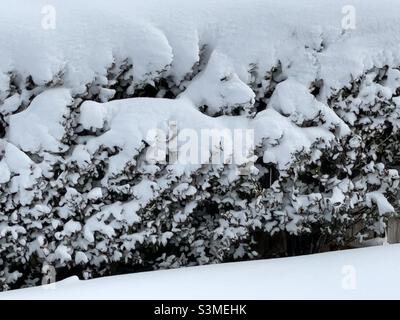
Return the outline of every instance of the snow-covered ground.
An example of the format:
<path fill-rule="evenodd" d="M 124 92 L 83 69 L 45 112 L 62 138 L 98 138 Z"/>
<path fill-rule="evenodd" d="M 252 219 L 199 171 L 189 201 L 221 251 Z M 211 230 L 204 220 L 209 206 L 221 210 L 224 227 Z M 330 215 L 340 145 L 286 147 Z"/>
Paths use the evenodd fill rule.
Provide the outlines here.
<path fill-rule="evenodd" d="M 235 263 L 142 273 L 104 278 L 86 281 L 71 278 L 55 284 L 41 287 L 11 291 L 0 294 L 0 299 L 400 299 L 400 245 L 386 245 L 382 246 L 349 250 L 304 256 L 248 262 Z"/>

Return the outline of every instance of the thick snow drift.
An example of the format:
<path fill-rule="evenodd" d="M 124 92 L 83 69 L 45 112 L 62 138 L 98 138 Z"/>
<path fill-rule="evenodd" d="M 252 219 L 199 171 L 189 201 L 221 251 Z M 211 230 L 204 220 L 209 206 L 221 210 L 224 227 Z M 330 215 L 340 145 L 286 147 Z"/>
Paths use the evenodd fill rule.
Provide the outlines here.
<path fill-rule="evenodd" d="M 305 84 L 318 79 L 324 79 L 326 91 L 342 86 L 374 66 L 400 65 L 400 26 L 397 14 L 400 10 L 400 2 L 391 0 L 313 0 L 303 1 L 255 0 L 189 1 L 181 0 L 159 1 L 122 0 L 108 1 L 53 0 L 41 1 L 18 0 L 0 2 L 0 12 L 4 13 L 0 22 L 0 41 L 3 45 L 0 54 L 0 68 L 5 85 L 8 71 L 18 71 L 24 77 L 31 75 L 35 83 L 44 84 L 52 81 L 55 74 L 65 74 L 65 86 L 74 88 L 75 92 L 83 91 L 86 84 L 91 83 L 96 76 L 101 78 L 112 64 L 126 59 L 134 65 L 133 80 L 138 81 L 150 80 L 163 69 L 179 83 L 200 58 L 200 50 L 205 44 L 209 53 L 217 51 L 226 56 L 232 61 L 232 67 L 244 82 L 248 83 L 250 66 L 257 64 L 260 78 L 280 60 L 285 74 Z M 343 30 L 342 21 L 345 17 L 342 8 L 349 5 L 355 6 L 355 30 Z M 56 13 L 56 29 L 43 30 L 43 25 L 47 28 L 43 5 L 53 5 Z"/>
<path fill-rule="evenodd" d="M 187 268 L 165 271 L 158 271 L 83 281 L 74 278 L 70 278 L 58 283 L 41 287 L 17 290 L 0 294 L 0 299 L 400 299 L 400 278 L 399 274 L 400 258 L 400 245 L 388 245 L 386 246 L 374 247 L 288 258 L 266 260 Z"/>

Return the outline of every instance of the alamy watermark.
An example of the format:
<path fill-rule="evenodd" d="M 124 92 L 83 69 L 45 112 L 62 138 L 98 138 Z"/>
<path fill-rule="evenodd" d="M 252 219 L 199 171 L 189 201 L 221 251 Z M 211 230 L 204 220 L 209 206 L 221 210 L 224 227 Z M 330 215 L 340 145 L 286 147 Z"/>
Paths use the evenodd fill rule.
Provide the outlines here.
<path fill-rule="evenodd" d="M 57 15 L 56 8 L 52 5 L 46 5 L 41 8 L 42 19 L 41 20 L 41 27 L 45 30 L 55 30 L 57 26 Z"/>
<path fill-rule="evenodd" d="M 341 285 L 344 290 L 355 290 L 357 287 L 357 275 L 355 266 L 351 265 L 344 265 L 341 270 L 342 276 L 342 280 Z"/>
<path fill-rule="evenodd" d="M 254 130 L 250 129 L 207 128 L 197 129 L 185 128 L 178 131 L 178 124 L 174 121 L 170 121 L 168 125 L 168 130 L 164 130 L 157 128 L 148 131 L 146 140 L 149 145 L 146 155 L 146 160 L 151 163 L 194 165 L 213 164 L 233 164 L 244 169 L 238 174 L 248 174 L 249 168 L 253 165 L 256 158 L 254 154 L 255 147 Z"/>
<path fill-rule="evenodd" d="M 342 7 L 342 11 L 343 17 L 341 21 L 341 25 L 343 30 L 355 30 L 356 28 L 357 19 L 356 18 L 356 8 L 352 5 L 346 5 Z"/>

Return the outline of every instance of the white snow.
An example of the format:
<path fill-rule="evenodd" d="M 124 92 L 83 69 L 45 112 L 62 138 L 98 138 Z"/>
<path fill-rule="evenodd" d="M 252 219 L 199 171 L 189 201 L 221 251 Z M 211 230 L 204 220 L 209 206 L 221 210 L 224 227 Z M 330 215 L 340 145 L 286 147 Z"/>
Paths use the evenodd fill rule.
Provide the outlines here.
<path fill-rule="evenodd" d="M 108 181 L 135 163 L 146 142 L 151 145 L 150 131 L 156 128 L 167 132 L 171 121 L 176 123 L 180 133 L 187 129 L 253 129 L 256 145 L 262 150 L 264 163 L 274 163 L 279 171 L 288 168 L 298 151 L 309 152 L 315 142 L 321 150 L 335 139 L 349 135 L 350 129 L 326 103 L 327 97 L 375 67 L 389 66 L 386 86 L 369 83 L 360 89 L 360 102 L 373 102 L 376 96 L 391 98 L 400 83 L 400 73 L 392 68 L 400 66 L 400 2 L 392 0 L 286 0 L 171 0 L 167 1 L 153 0 L 39 0 L 2 0 L 0 4 L 0 106 L 9 126 L 5 137 L 0 140 L 0 184 L 10 183 L 9 192 L 13 197 L 11 204 L 38 215 L 51 212 L 34 204 L 35 188 L 43 177 L 52 178 L 51 165 L 58 161 L 76 164 L 82 170 L 95 163 L 95 154 L 103 149 L 118 150 L 107 162 L 105 177 L 101 182 L 86 189 L 85 200 L 95 202 L 102 197 L 102 188 L 109 188 Z M 60 291 L 25 290 L 43 295 L 59 292 L 69 294 L 78 290 L 82 296 L 91 294 L 97 283 L 109 283 L 110 294 L 123 294 L 141 297 L 166 294 L 168 286 L 191 286 L 188 278 L 195 277 L 199 296 L 210 292 L 217 297 L 243 295 L 247 297 L 319 296 L 369 297 L 380 294 L 398 294 L 392 288 L 397 281 L 387 281 L 389 291 L 373 279 L 360 281 L 360 290 L 342 292 L 340 288 L 340 268 L 347 260 L 356 265 L 361 280 L 372 274 L 372 268 L 382 268 L 382 277 L 389 277 L 389 272 L 383 272 L 384 263 L 395 264 L 378 257 L 393 258 L 397 246 L 327 254 L 316 256 L 151 273 L 91 281 L 81 287 L 80 282 L 60 283 Z M 68 206 L 68 199 L 80 196 L 77 190 L 69 186 L 57 212 L 60 218 L 68 221 L 55 237 L 69 236 L 82 230 L 85 240 L 93 242 L 97 231 L 111 238 L 120 230 L 142 220 L 137 213 L 181 177 L 195 173 L 202 165 L 198 164 L 168 165 L 168 175 L 157 180 L 143 179 L 132 187 L 129 202 L 107 203 L 82 223 L 72 220 L 76 209 Z M 134 80 L 126 90 L 130 95 L 141 84 L 152 84 L 160 78 L 171 80 L 180 87 L 178 99 L 138 98 L 109 101 L 116 93 L 108 79 L 110 69 L 133 65 L 123 77 Z M 251 117 L 256 95 L 253 85 L 267 86 L 265 76 L 280 65 L 282 71 L 281 78 L 266 109 Z M 89 257 L 60 244 L 47 260 L 86 262 Z M 385 197 L 385 189 L 380 189 L 367 195 L 367 206 L 376 206 L 382 215 L 395 210 Z M 70 122 L 76 121 L 84 130 L 69 148 L 62 143 L 68 132 Z M 54 5 L 56 28 L 43 29 L 43 5 Z M 355 7 L 355 30 L 343 30 L 343 6 Z M 127 249 L 132 249 L 146 237 L 146 231 L 121 236 Z M 334 188 L 330 201 L 335 204 L 343 202 L 349 181 Z M 194 193 L 193 187 L 183 183 L 171 195 L 182 199 Z M 99 84 L 98 102 L 90 96 L 80 106 L 78 97 Z M 0 234 L 10 233 L 16 237 L 27 230 L 1 223 Z M 308 194 L 298 196 L 298 210 L 306 206 L 321 194 Z M 242 107 L 246 112 L 237 116 L 212 116 L 233 107 Z M 310 86 L 316 79 L 324 82 L 318 98 L 310 94 Z M 197 151 L 209 157 L 221 146 L 221 141 L 214 141 L 214 145 Z M 149 175 L 158 170 L 153 163 L 137 166 Z M 173 217 L 180 222 L 194 209 L 189 206 L 185 212 L 177 212 Z M 150 276 L 161 281 L 159 287 L 147 286 Z M 293 217 L 286 229 L 294 231 L 298 217 Z M 160 240 L 165 245 L 172 234 L 165 231 Z M 187 290 L 177 291 L 171 295 L 187 297 Z M 377 175 L 369 175 L 369 184 L 377 183 Z M 321 124 L 303 125 L 318 117 Z M 310 157 L 316 161 L 322 154 L 317 150 Z M 205 289 L 206 279 L 216 290 Z M 184 154 L 184 146 L 178 145 L 177 153 Z M 77 103 L 77 112 L 71 113 L 72 103 Z M 71 181 L 79 179 L 79 173 L 68 177 Z M 203 113 L 199 109 L 205 105 L 209 108 Z M 108 292 L 97 290 L 100 297 Z M 400 105 L 400 99 L 394 98 L 394 103 Z M 228 276 L 238 281 L 226 281 Z M 361 142 L 352 138 L 353 145 Z M 113 224 L 107 222 L 112 214 Z M 275 277 L 283 272 L 285 277 Z M 351 123 L 351 116 L 345 118 Z"/>
<path fill-rule="evenodd" d="M 371 192 L 366 195 L 366 201 L 368 206 L 371 207 L 373 206 L 373 203 L 376 203 L 378 208 L 379 214 L 383 215 L 386 213 L 392 213 L 396 211 L 393 207 L 382 193 L 378 191 L 374 191 L 376 192 Z"/>
<path fill-rule="evenodd" d="M 4 155 L 0 163 L 0 179 L 3 183 L 6 182 L 11 181 L 10 192 L 19 194 L 21 204 L 25 205 L 30 203 L 33 196 L 33 191 L 29 192 L 25 189 L 32 189 L 36 182 L 36 179 L 40 177 L 42 173 L 41 169 L 33 163 L 31 159 L 27 155 L 12 144 L 0 138 L 0 152 Z"/>
<path fill-rule="evenodd" d="M 324 109 L 327 117 L 327 128 L 314 127 L 306 128 L 298 127 L 289 119 L 273 109 L 268 109 L 258 113 L 254 119 L 249 119 L 244 116 L 233 117 L 223 116 L 215 118 L 209 117 L 198 111 L 190 100 L 183 97 L 175 100 L 148 98 L 137 98 L 120 100 L 102 104 L 90 101 L 82 103 L 80 122 L 85 129 L 94 129 L 108 128 L 109 130 L 99 137 L 89 138 L 85 147 L 79 151 L 93 155 L 102 145 L 109 148 L 120 147 L 125 151 L 111 158 L 108 175 L 113 175 L 124 169 L 127 162 L 140 152 L 142 141 L 146 141 L 150 143 L 148 133 L 155 128 L 168 132 L 168 123 L 172 120 L 176 123 L 179 130 L 183 135 L 184 129 L 195 130 L 200 137 L 202 129 L 242 129 L 254 130 L 255 136 L 255 144 L 260 145 L 264 138 L 268 139 L 264 161 L 276 163 L 280 167 L 284 167 L 292 161 L 294 152 L 308 149 L 319 138 L 327 144 L 336 137 L 328 129 L 337 127 L 341 129 L 338 135 L 348 132 L 348 127 L 328 108 Z M 204 154 L 213 150 L 203 150 L 199 148 L 199 153 Z M 219 147 L 221 141 L 214 141 L 214 148 Z M 317 103 L 314 97 L 308 98 L 312 102 Z M 278 139 L 280 144 L 275 144 Z"/>
<path fill-rule="evenodd" d="M 274 0 L 195 1 L 173 0 L 167 2 L 157 1 L 98 0 L 94 6 L 88 1 L 62 0 L 37 1 L 17 0 L 10 3 L 4 0 L 0 4 L 0 12 L 6 12 L 0 22 L 0 42 L 4 44 L 0 53 L 0 93 L 7 97 L 12 73 L 23 79 L 31 76 L 35 84 L 43 86 L 59 79 L 61 88 L 45 90 L 34 99 L 27 110 L 10 116 L 10 126 L 6 139 L 24 152 L 60 152 L 63 147 L 61 141 L 66 129 L 65 119 L 72 96 L 86 91 L 88 84 L 108 84 L 107 71 L 115 65 L 119 67 L 125 62 L 134 66 L 124 77 L 132 77 L 135 84 L 153 81 L 162 76 L 170 76 L 177 83 L 187 87 L 175 101 L 155 99 L 114 102 L 100 106 L 96 102 L 86 101 L 81 108 L 81 124 L 85 129 L 112 127 L 105 134 L 88 142 L 88 149 L 77 145 L 70 159 L 83 167 L 90 161 L 90 156 L 100 144 L 125 149 L 109 164 L 109 175 L 117 172 L 136 154 L 147 131 L 170 119 L 183 122 L 185 126 L 226 128 L 229 121 L 231 127 L 251 128 L 255 130 L 256 140 L 265 144 L 264 161 L 276 163 L 281 170 L 290 163 L 296 151 L 309 149 L 312 144 L 321 139 L 321 148 L 335 138 L 329 130 L 336 129 L 336 136 L 341 137 L 349 133 L 349 129 L 323 101 L 333 91 L 343 87 L 372 67 L 400 65 L 400 26 L 396 12 L 400 11 L 400 3 L 396 1 L 353 0 L 300 2 L 291 0 L 284 3 Z M 270 101 L 271 108 L 259 113 L 251 123 L 246 119 L 215 120 L 193 110 L 207 104 L 209 115 L 237 106 L 251 108 L 254 103 L 255 94 L 250 87 L 250 83 L 261 83 L 267 72 L 280 65 L 285 79 L 277 87 Z M 8 96 L 1 107 L 10 113 L 31 95 L 28 90 Z M 343 15 L 342 8 L 346 5 L 353 5 L 356 11 L 356 29 L 344 30 L 342 25 Z M 42 29 L 44 4 L 54 6 L 57 24 L 54 29 Z M 324 121 L 321 127 L 300 128 L 304 120 L 312 120 L 320 112 Z M 309 93 L 311 82 L 323 79 L 322 91 L 318 100 Z M 114 89 L 100 88 L 99 100 L 105 102 L 115 94 Z M 189 84 L 182 81 L 201 61 L 200 71 Z M 387 81 L 395 87 L 400 76 L 393 71 Z M 8 172 L 1 165 L 2 181 L 8 179 Z"/>
<path fill-rule="evenodd" d="M 17 290 L 0 293 L 0 299 L 400 299 L 400 245 L 381 246 L 296 257 L 224 264 L 141 273 L 84 281 L 80 281 L 75 277 L 47 286 Z M 58 253 L 68 259 L 68 253 L 61 247 Z"/>
<path fill-rule="evenodd" d="M 65 74 L 65 86 L 73 88 L 73 92 L 82 92 L 85 85 L 92 82 L 95 77 L 102 79 L 113 62 L 128 61 L 134 65 L 133 77 L 135 81 L 151 81 L 160 71 L 164 71 L 179 83 L 199 59 L 200 49 L 206 44 L 208 56 L 215 50 L 230 59 L 233 69 L 245 84 L 250 79 L 249 70 L 256 64 L 256 77 L 260 78 L 280 61 L 285 74 L 305 85 L 316 79 L 324 79 L 324 96 L 333 89 L 341 87 L 373 66 L 400 65 L 400 27 L 397 14 L 400 10 L 400 2 L 391 0 L 327 0 L 289 1 L 267 0 L 196 0 L 192 1 L 178 0 L 163 1 L 155 0 L 142 1 L 138 0 L 97 0 L 95 6 L 92 1 L 70 0 L 56 0 L 40 1 L 17 0 L 0 2 L 0 12 L 4 12 L 0 24 L 0 42 L 4 44 L 0 53 L 0 84 L 6 85 L 9 81 L 8 71 L 17 71 L 24 77 L 31 75 L 36 84 L 44 84 L 53 80 L 54 75 Z M 56 29 L 42 29 L 42 22 L 46 17 L 41 12 L 44 5 L 53 5 L 56 13 Z M 345 18 L 342 7 L 351 5 L 355 8 L 355 29 L 343 30 L 341 21 Z"/>
<path fill-rule="evenodd" d="M 204 105 L 208 106 L 207 112 L 212 115 L 218 112 L 221 108 L 232 106 L 241 106 L 245 107 L 254 104 L 255 94 L 244 82 L 240 80 L 228 58 L 215 50 L 212 54 L 204 71 L 192 80 L 186 90 L 181 96 L 189 98 L 198 108 Z"/>
<path fill-rule="evenodd" d="M 274 93 L 271 98 L 269 106 L 282 114 L 291 118 L 294 123 L 301 125 L 306 120 L 311 120 L 316 118 L 320 112 L 325 122 L 322 126 L 331 129 L 339 128 L 339 136 L 344 136 L 350 133 L 350 129 L 343 122 L 329 107 L 320 102 L 308 92 L 306 87 L 298 82 L 291 79 L 289 79 L 277 85 Z"/>
<path fill-rule="evenodd" d="M 10 118 L 9 141 L 24 151 L 37 152 L 42 150 L 54 152 L 60 152 L 62 149 L 61 140 L 65 133 L 65 127 L 64 120 L 69 111 L 68 106 L 72 104 L 72 98 L 68 89 L 52 89 L 44 92 L 39 95 L 33 100 L 28 109 L 13 115 Z"/>
<path fill-rule="evenodd" d="M 88 196 L 87 194 L 88 199 L 95 200 L 96 200 L 102 197 L 102 192 L 101 188 L 98 187 L 93 189 L 88 193 Z"/>

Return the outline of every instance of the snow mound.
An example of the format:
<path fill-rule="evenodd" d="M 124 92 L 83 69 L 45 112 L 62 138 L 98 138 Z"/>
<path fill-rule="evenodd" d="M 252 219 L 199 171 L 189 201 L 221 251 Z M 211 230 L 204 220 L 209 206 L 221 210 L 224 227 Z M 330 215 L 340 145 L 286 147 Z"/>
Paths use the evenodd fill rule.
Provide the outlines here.
<path fill-rule="evenodd" d="M 399 245 L 390 245 L 295 257 L 218 265 L 186 268 L 176 270 L 158 271 L 111 277 L 80 282 L 76 276 L 57 283 L 35 288 L 16 290 L 0 294 L 0 299 L 143 299 L 158 299 L 162 300 L 175 299 L 214 299 L 218 300 L 237 299 L 399 299 L 400 294 L 398 289 L 400 282 L 397 271 L 400 258 Z M 379 277 L 374 276 L 378 273 Z"/>
<path fill-rule="evenodd" d="M 110 160 L 109 174 L 113 175 L 124 169 L 128 161 L 138 155 L 144 142 L 152 143 L 147 135 L 154 128 L 168 132 L 168 121 L 176 121 L 178 134 L 186 129 L 194 130 L 201 137 L 201 130 L 218 130 L 229 129 L 254 130 L 255 136 L 255 146 L 265 146 L 265 162 L 271 162 L 277 164 L 279 168 L 285 168 L 295 157 L 296 152 L 307 150 L 317 141 L 323 141 L 326 146 L 336 137 L 329 129 L 341 128 L 341 132 L 348 133 L 348 128 L 344 122 L 338 118 L 332 110 L 325 106 L 325 113 L 333 119 L 327 119 L 327 128 L 319 127 L 312 127 L 302 128 L 293 123 L 290 118 L 285 116 L 271 108 L 258 113 L 252 120 L 244 116 L 233 117 L 223 116 L 214 118 L 206 116 L 197 110 L 192 102 L 184 97 L 175 100 L 139 98 L 120 100 L 102 104 L 90 101 L 82 104 L 81 109 L 80 122 L 85 129 L 104 129 L 105 133 L 97 137 L 87 139 L 83 152 L 87 152 L 92 155 L 101 147 L 112 148 L 120 147 L 124 150 Z M 212 154 L 214 148 L 218 148 L 223 141 L 217 139 L 208 151 L 200 149 L 198 153 Z M 290 102 L 291 98 L 297 100 L 297 96 L 288 96 L 284 102 L 294 104 L 298 101 Z M 178 153 L 180 153 L 180 148 L 185 146 L 178 145 Z M 299 110 L 299 115 L 307 118 L 307 114 L 302 115 Z M 267 137 L 268 143 L 262 145 Z M 314 97 L 311 102 L 317 104 Z M 199 148 L 204 146 L 199 143 Z"/>
<path fill-rule="evenodd" d="M 73 101 L 69 90 L 65 89 L 52 89 L 42 93 L 35 98 L 27 109 L 10 117 L 9 140 L 12 143 L 23 151 L 35 153 L 40 151 L 59 152 L 63 151 L 62 145 L 61 141 L 65 134 L 66 128 L 66 119 L 70 111 L 68 106 L 72 105 Z"/>
<path fill-rule="evenodd" d="M 324 79 L 324 96 L 328 96 L 331 90 L 339 89 L 375 66 L 400 65 L 400 29 L 396 13 L 400 10 L 398 1 L 385 0 L 378 3 L 372 0 L 360 1 L 322 1 L 314 0 L 303 2 L 290 0 L 282 3 L 273 0 L 221 1 L 197 1 L 171 0 L 167 4 L 157 0 L 141 1 L 115 0 L 112 4 L 106 0 L 97 1 L 96 5 L 76 0 L 66 2 L 61 0 L 49 1 L 48 5 L 54 6 L 57 24 L 55 29 L 43 30 L 41 22 L 47 17 L 42 14 L 43 3 L 22 0 L 4 1 L 0 4 L 0 10 L 7 13 L 2 16 L 0 40 L 4 45 L 0 54 L 1 84 L 6 85 L 10 80 L 10 73 L 18 73 L 24 78 L 31 76 L 35 83 L 41 85 L 49 83 L 58 76 L 64 79 L 65 85 L 72 88 L 75 93 L 84 91 L 84 87 L 96 78 L 104 78 L 109 68 L 124 61 L 134 66 L 134 70 L 125 76 L 140 82 L 151 81 L 164 72 L 179 83 L 191 72 L 194 65 L 200 61 L 201 49 L 206 46 L 206 58 L 215 50 L 231 59 L 233 68 L 241 80 L 248 84 L 250 78 L 249 71 L 255 68 L 254 76 L 260 79 L 279 62 L 288 77 L 292 77 L 307 86 L 316 79 Z M 355 29 L 344 30 L 342 26 L 343 8 L 350 5 L 354 6 L 356 15 Z"/>

